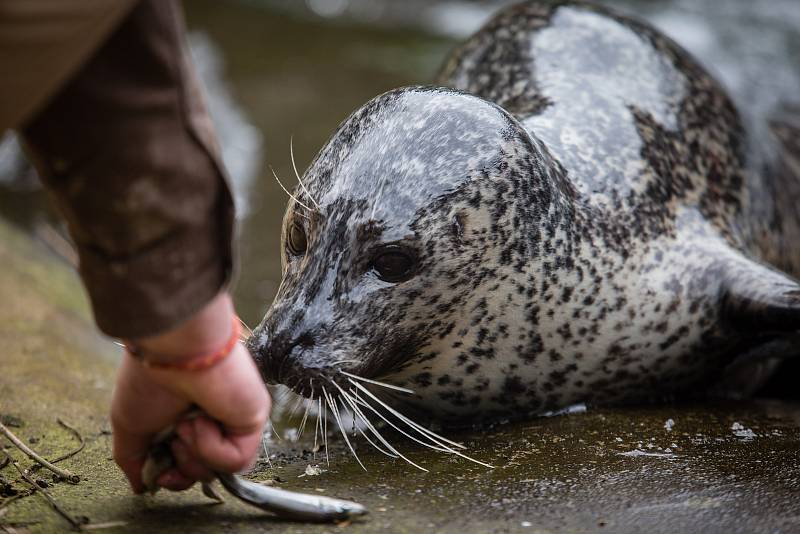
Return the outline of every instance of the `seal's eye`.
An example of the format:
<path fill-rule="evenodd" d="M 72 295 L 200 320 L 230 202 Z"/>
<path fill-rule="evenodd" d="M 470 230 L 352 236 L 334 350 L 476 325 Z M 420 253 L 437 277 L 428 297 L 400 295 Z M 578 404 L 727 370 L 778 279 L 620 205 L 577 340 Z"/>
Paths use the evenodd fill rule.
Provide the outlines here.
<path fill-rule="evenodd" d="M 293 255 L 298 256 L 304 254 L 307 248 L 307 240 L 305 232 L 301 225 L 294 221 L 289 228 L 287 238 L 287 246 L 289 250 Z"/>
<path fill-rule="evenodd" d="M 407 280 L 414 274 L 415 261 L 411 255 L 399 248 L 389 248 L 379 253 L 372 262 L 371 267 L 381 279 L 387 282 L 399 282 Z"/>

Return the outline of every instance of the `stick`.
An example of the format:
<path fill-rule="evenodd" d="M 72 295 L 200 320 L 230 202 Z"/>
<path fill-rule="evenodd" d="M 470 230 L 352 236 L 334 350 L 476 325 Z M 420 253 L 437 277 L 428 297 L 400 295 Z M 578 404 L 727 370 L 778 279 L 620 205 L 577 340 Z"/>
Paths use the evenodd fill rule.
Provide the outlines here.
<path fill-rule="evenodd" d="M 11 464 L 15 467 L 25 481 L 34 489 L 34 493 L 40 494 L 54 510 L 71 524 L 73 528 L 79 531 L 82 530 L 82 526 L 80 522 L 75 519 L 64 510 L 60 506 L 50 493 L 36 484 L 36 482 L 32 479 L 30 477 L 26 471 L 22 469 L 16 461 L 11 460 Z"/>
<path fill-rule="evenodd" d="M 82 526 L 83 530 L 100 530 L 120 527 L 129 525 L 124 521 L 109 521 L 109 522 L 89 524 Z"/>
<path fill-rule="evenodd" d="M 72 451 L 62 455 L 51 461 L 54 464 L 60 462 L 73 456 L 77 454 L 83 450 L 85 446 L 85 440 L 81 434 L 74 428 L 60 418 L 57 418 L 57 422 L 63 427 L 72 433 L 79 441 L 79 447 Z"/>
<path fill-rule="evenodd" d="M 54 473 L 62 479 L 67 481 L 73 484 L 77 484 L 80 480 L 78 476 L 65 469 L 59 468 L 46 460 L 28 447 L 21 441 L 4 425 L 0 422 L 0 431 L 20 450 L 33 460 Z"/>

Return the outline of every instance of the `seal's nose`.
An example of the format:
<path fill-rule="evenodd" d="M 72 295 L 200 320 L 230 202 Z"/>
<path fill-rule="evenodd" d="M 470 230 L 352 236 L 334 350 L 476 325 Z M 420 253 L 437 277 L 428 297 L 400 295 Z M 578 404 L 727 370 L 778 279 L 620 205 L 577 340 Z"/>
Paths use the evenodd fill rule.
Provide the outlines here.
<path fill-rule="evenodd" d="M 314 338 L 308 331 L 293 338 L 289 333 L 271 333 L 265 328 L 257 328 L 247 341 L 246 345 L 261 372 L 262 378 L 269 383 L 282 383 L 292 371 L 292 356 L 296 349 L 307 349 L 314 346 Z"/>
<path fill-rule="evenodd" d="M 245 346 L 255 359 L 258 361 L 259 357 L 263 350 L 268 344 L 269 334 L 263 326 L 255 329 L 247 339 L 245 342 Z"/>
<path fill-rule="evenodd" d="M 269 331 L 265 328 L 257 328 L 247 341 L 246 346 L 250 352 L 265 382 L 270 383 L 279 383 L 280 379 L 279 372 L 283 362 L 288 355 L 289 336 L 282 334 L 275 334 Z"/>

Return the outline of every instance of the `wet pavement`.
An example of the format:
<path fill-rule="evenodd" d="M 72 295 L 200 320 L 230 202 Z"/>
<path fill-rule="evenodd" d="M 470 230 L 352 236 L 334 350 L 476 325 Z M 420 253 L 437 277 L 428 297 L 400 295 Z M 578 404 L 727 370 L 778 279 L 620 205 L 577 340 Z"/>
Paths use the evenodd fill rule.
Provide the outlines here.
<path fill-rule="evenodd" d="M 359 466 L 329 420 L 328 465 L 323 447 L 314 451 L 313 416 L 300 439 L 296 439 L 298 418 L 278 420 L 269 444 L 270 464 L 263 457 L 249 478 L 284 488 L 357 500 L 370 508 L 370 515 L 347 526 L 311 525 L 279 521 L 231 500 L 221 505 L 211 503 L 196 489 L 183 493 L 139 497 L 131 495 L 111 459 L 109 427 L 106 414 L 117 348 L 97 336 L 91 328 L 76 277 L 56 258 L 23 235 L 0 222 L 0 286 L 7 305 L 0 309 L 0 416 L 20 438 L 50 458 L 76 448 L 76 438 L 55 422 L 58 417 L 68 421 L 87 439 L 86 449 L 60 464 L 83 477 L 79 485 L 49 482 L 48 489 L 68 513 L 91 524 L 116 523 L 110 532 L 401 532 L 800 532 L 800 405 L 764 400 L 708 404 L 588 410 L 487 429 L 444 433 L 467 446 L 466 454 L 495 467 L 488 468 L 454 456 L 430 450 L 382 428 L 387 440 L 428 473 L 377 452 L 361 437 L 351 438 L 366 471 Z M 23 532 L 66 531 L 70 526 L 36 495 L 16 499 L 0 496 L 0 526 Z M 27 490 L 9 465 L 0 471 L 16 492 Z M 4 444 L 24 467 L 32 463 Z M 42 470 L 37 476 L 50 480 Z"/>
<path fill-rule="evenodd" d="M 221 506 L 210 503 L 199 491 L 143 497 L 132 496 L 111 460 L 109 426 L 106 415 L 118 349 L 94 333 L 77 277 L 56 257 L 22 233 L 0 223 L 0 415 L 24 441 L 49 457 L 74 449 L 77 441 L 55 421 L 60 417 L 76 427 L 87 440 L 86 449 L 62 464 L 83 477 L 79 485 L 52 484 L 47 488 L 70 514 L 96 524 L 120 522 L 108 532 L 675 532 L 800 532 L 800 404 L 766 400 L 634 408 L 600 409 L 445 435 L 466 445 L 468 454 L 495 467 L 489 468 L 425 448 L 391 432 L 384 434 L 400 451 L 428 473 L 377 452 L 361 437 L 352 438 L 365 472 L 353 458 L 342 438 L 329 428 L 329 450 L 315 449 L 312 431 L 295 441 L 297 419 L 278 418 L 276 426 L 283 439 L 270 439 L 271 465 L 263 458 L 249 478 L 285 488 L 358 500 L 369 507 L 371 515 L 350 525 L 318 526 L 277 521 L 231 500 Z M 268 172 L 268 163 L 292 184 L 289 139 L 294 134 L 295 153 L 301 171 L 343 118 L 374 95 L 398 86 L 429 81 L 454 40 L 408 29 L 386 30 L 267 12 L 244 3 L 221 11 L 216 1 L 193 0 L 188 16 L 192 29 L 203 31 L 219 48 L 235 97 L 263 135 L 263 168 L 252 184 L 243 184 L 252 211 L 242 223 L 242 271 L 237 288 L 237 304 L 248 323 L 258 322 L 279 282 L 278 229 L 286 198 Z M 763 31 L 755 42 L 736 30 L 731 10 L 720 11 L 720 17 L 704 18 L 697 13 L 715 2 L 624 2 L 659 22 L 704 59 L 719 65 L 724 78 L 757 80 L 772 95 L 782 94 L 769 85 L 796 86 L 792 73 L 768 76 L 785 66 L 769 41 L 785 39 L 786 58 L 797 48 L 797 27 L 790 17 L 771 16 L 787 30 Z M 0 496 L 0 530 L 47 532 L 68 530 L 68 524 L 35 495 L 15 499 L 9 490 Z M 40 197 L 26 190 L 14 196 L 0 196 L 4 214 L 16 205 L 24 220 L 41 212 Z M 727 40 L 709 41 L 702 24 L 718 24 Z M 0 471 L 16 491 L 27 491 L 9 465 Z M 739 89 L 745 102 L 762 102 L 761 94 L 746 84 Z M 747 61 L 731 61 L 717 51 L 749 50 Z M 756 11 L 761 3 L 737 2 L 741 12 Z M 308 466 L 320 466 L 319 474 L 305 475 Z M 681 8 L 657 13 L 657 8 L 668 4 Z M 31 463 L 9 449 L 26 467 Z"/>

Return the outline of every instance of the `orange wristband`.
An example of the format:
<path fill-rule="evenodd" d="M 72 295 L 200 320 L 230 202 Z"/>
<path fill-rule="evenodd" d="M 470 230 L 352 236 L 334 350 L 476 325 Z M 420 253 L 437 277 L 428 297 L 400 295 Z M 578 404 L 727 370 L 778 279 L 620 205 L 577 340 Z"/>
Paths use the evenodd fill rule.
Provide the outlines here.
<path fill-rule="evenodd" d="M 207 369 L 215 365 L 230 355 L 238 342 L 241 334 L 241 327 L 238 317 L 234 316 L 231 335 L 224 345 L 216 351 L 189 356 L 177 362 L 168 362 L 156 361 L 146 358 L 148 354 L 152 355 L 157 354 L 146 350 L 129 342 L 123 343 L 128 353 L 143 365 L 150 368 L 163 370 L 186 371 L 199 371 Z M 163 356 L 159 358 L 163 360 Z"/>

